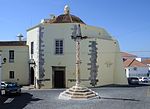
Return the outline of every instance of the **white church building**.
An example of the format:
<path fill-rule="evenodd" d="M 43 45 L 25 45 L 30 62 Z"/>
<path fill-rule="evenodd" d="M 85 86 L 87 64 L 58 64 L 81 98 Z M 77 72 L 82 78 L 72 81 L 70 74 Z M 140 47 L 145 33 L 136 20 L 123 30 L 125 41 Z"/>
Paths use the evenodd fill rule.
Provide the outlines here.
<path fill-rule="evenodd" d="M 100 86 L 112 84 L 127 84 L 127 79 L 126 77 L 122 59 L 120 52 L 118 41 L 111 37 L 104 28 L 94 27 L 95 26 L 90 26 L 84 23 L 80 18 L 70 14 L 70 9 L 66 6 L 64 9 L 64 13 L 58 16 L 54 16 L 51 18 L 42 20 L 39 24 L 32 27 L 27 30 L 27 44 L 29 47 L 29 53 L 30 63 L 29 61 L 30 69 L 30 83 L 34 85 L 36 89 L 37 88 L 64 88 L 73 86 L 75 83 L 76 74 L 75 76 L 76 48 L 75 41 L 71 37 L 78 35 L 78 31 L 80 31 L 82 36 L 90 37 L 81 41 L 80 48 L 81 67 L 80 68 L 81 74 L 80 76 L 81 80 L 81 84 L 88 87 L 96 86 Z"/>

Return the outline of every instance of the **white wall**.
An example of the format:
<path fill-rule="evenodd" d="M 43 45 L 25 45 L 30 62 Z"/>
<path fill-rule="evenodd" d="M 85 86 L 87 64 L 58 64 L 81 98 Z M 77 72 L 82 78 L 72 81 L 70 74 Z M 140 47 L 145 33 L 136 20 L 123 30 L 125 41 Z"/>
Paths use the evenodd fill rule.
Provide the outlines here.
<path fill-rule="evenodd" d="M 136 58 L 137 61 L 141 62 L 142 60 L 142 58 Z"/>
<path fill-rule="evenodd" d="M 121 52 L 120 51 L 118 46 L 119 46 L 117 42 L 111 39 L 107 32 L 103 29 L 85 25 L 81 25 L 81 29 L 82 33 L 83 36 L 98 37 L 102 37 L 99 39 L 88 39 L 81 41 L 81 62 L 82 60 L 81 69 L 81 79 L 89 79 L 90 75 L 90 71 L 87 69 L 91 66 L 86 65 L 90 62 L 89 49 L 89 41 L 96 41 L 98 45 L 97 46 L 98 50 L 97 51 L 98 53 L 97 62 L 98 67 L 99 65 L 97 79 L 99 80 L 97 84 L 100 85 L 104 85 L 116 83 L 125 83 L 126 79 L 123 79 L 125 74 L 123 68 L 123 63 L 121 64 L 121 57 L 119 58 L 117 53 Z M 44 30 L 45 53 L 45 71 L 46 77 L 50 77 L 51 81 L 52 79 L 52 71 L 51 66 L 66 66 L 66 76 L 67 74 L 66 81 L 67 87 L 71 87 L 74 83 L 67 81 L 69 79 L 75 79 L 75 42 L 71 39 L 73 24 L 50 24 L 52 25 L 47 25 Z M 54 39 L 64 39 L 65 47 L 64 51 L 64 55 L 58 56 L 59 55 L 54 55 Z M 90 81 L 86 81 L 88 82 L 81 82 L 86 86 L 90 86 Z M 115 58 L 120 59 L 120 61 L 114 60 L 117 59 Z M 106 64 L 110 64 L 107 68 Z M 117 64 L 114 63 L 117 62 Z"/>
<path fill-rule="evenodd" d="M 88 69 L 90 66 L 88 64 L 90 61 L 90 57 L 89 52 L 90 48 L 89 45 L 89 41 L 96 41 L 98 50 L 96 51 L 98 52 L 97 63 L 98 67 L 99 65 L 97 79 L 99 80 L 97 84 L 98 85 L 104 85 L 122 83 L 126 84 L 127 82 L 125 78 L 125 74 L 123 69 L 123 65 L 121 57 L 119 48 L 118 42 L 115 41 L 117 40 L 113 40 L 103 28 L 98 28 L 86 25 L 81 25 L 82 36 L 86 36 L 95 37 L 100 37 L 97 39 L 88 39 L 81 41 L 81 62 L 82 60 L 81 69 L 81 79 L 89 79 L 90 75 L 90 71 Z M 74 24 L 72 23 L 64 23 L 62 24 L 47 24 L 43 25 L 44 29 L 43 30 L 43 36 L 44 50 L 44 61 L 45 61 L 44 65 L 45 75 L 44 79 L 50 79 L 50 81 L 48 81 L 42 82 L 43 86 L 43 88 L 52 88 L 52 66 L 65 66 L 66 68 L 66 87 L 70 87 L 74 85 L 76 83 L 68 81 L 68 79 L 75 79 L 75 44 L 74 40 L 70 39 L 73 31 Z M 54 53 L 55 43 L 55 39 L 63 39 L 64 41 L 64 55 L 55 55 Z M 29 46 L 31 41 L 37 41 L 38 31 L 37 27 L 33 29 L 29 31 L 28 30 L 27 37 L 28 44 Z M 85 81 L 81 83 L 86 86 L 90 86 L 90 81 Z M 36 57 L 39 54 L 35 54 Z M 37 45 L 35 46 L 38 46 L 38 42 Z"/>
<path fill-rule="evenodd" d="M 141 76 L 144 77 L 142 76 L 146 77 L 148 72 L 148 67 L 137 67 L 136 66 L 137 70 L 134 70 L 134 67 L 130 67 L 126 68 L 126 75 L 127 77 L 131 77 L 138 76 L 139 77 Z"/>
<path fill-rule="evenodd" d="M 27 44 L 29 47 L 29 57 L 30 59 L 34 59 L 36 67 L 32 67 L 34 68 L 35 79 L 40 79 L 39 78 L 39 32 L 40 28 L 38 27 L 36 27 L 32 29 L 27 31 Z M 34 54 L 32 56 L 31 53 L 31 42 L 34 42 L 34 46 L 33 50 Z M 35 80 L 35 86 L 37 86 L 37 81 Z"/>

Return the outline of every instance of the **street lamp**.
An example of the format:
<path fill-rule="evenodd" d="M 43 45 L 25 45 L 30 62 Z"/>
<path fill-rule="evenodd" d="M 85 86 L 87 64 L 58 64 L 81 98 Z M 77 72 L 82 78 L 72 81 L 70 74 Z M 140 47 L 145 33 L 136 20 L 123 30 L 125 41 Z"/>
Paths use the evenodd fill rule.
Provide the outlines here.
<path fill-rule="evenodd" d="M 29 61 L 29 65 L 33 65 L 35 68 L 36 64 L 34 59 L 30 59 Z"/>
<path fill-rule="evenodd" d="M 2 64 L 5 64 L 7 60 L 6 58 L 3 58 L 3 60 Z"/>

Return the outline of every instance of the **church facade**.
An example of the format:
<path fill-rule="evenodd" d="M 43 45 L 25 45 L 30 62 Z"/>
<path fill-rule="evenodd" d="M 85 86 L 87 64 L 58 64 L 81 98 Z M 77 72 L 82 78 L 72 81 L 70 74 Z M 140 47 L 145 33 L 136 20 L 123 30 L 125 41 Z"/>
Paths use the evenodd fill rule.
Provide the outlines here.
<path fill-rule="evenodd" d="M 54 16 L 51 18 L 42 20 L 41 23 L 27 30 L 27 44 L 29 47 L 29 56 L 30 60 L 29 64 L 30 74 L 29 73 L 30 79 L 30 83 L 34 85 L 36 89 L 37 88 L 64 88 L 73 86 L 75 83 L 76 74 L 75 70 L 76 54 L 76 48 L 75 41 L 71 38 L 76 35 L 78 35 L 79 30 L 82 36 L 90 37 L 81 41 L 80 46 L 80 55 L 81 61 L 80 72 L 81 84 L 88 87 L 101 86 L 111 84 L 127 84 L 127 81 L 120 52 L 118 41 L 109 35 L 105 29 L 87 25 L 80 18 L 70 14 L 70 8 L 65 6 L 64 13 L 58 16 Z"/>

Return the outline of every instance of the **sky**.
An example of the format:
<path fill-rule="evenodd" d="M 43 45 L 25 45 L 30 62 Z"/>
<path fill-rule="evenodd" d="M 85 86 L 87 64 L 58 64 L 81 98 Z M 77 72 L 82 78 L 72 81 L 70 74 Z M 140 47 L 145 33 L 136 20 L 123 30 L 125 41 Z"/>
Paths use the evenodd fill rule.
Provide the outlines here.
<path fill-rule="evenodd" d="M 0 41 L 17 40 L 18 40 L 16 36 L 20 33 L 25 37 L 26 37 L 26 31 L 27 29 L 36 25 L 40 23 L 41 19 L 50 18 L 50 15 L 53 14 L 57 16 L 61 14 L 63 14 L 63 10 L 65 5 L 69 5 L 71 13 L 72 14 L 79 17 L 88 25 L 90 25 L 103 28 L 112 36 L 119 41 L 121 51 L 123 51 L 131 53 L 139 56 L 140 57 L 150 57 L 150 42 L 149 44 L 150 38 L 150 0 L 0 0 Z"/>

